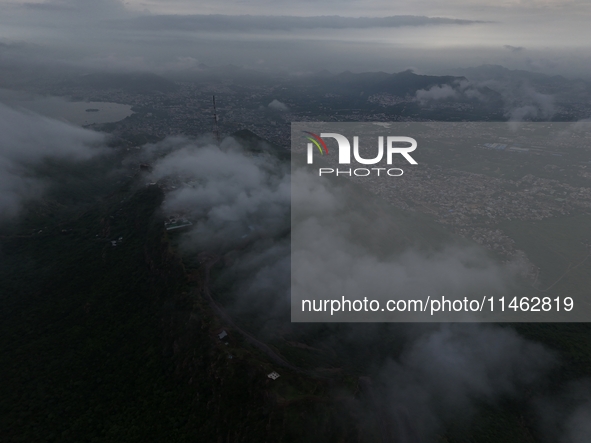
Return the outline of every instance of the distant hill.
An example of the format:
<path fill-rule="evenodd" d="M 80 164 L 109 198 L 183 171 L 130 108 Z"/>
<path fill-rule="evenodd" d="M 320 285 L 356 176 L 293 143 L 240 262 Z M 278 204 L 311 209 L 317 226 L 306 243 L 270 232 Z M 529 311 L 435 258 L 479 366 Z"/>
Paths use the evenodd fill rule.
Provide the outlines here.
<path fill-rule="evenodd" d="M 577 96 L 582 93 L 591 93 L 591 83 L 581 79 L 569 79 L 559 75 L 549 75 L 541 73 L 524 70 L 512 70 L 500 65 L 485 64 L 477 67 L 473 67 L 457 69 L 451 72 L 462 75 L 472 81 L 496 81 L 506 84 L 527 84 L 540 90 L 550 93 L 561 95 L 566 95 L 573 94 Z"/>
<path fill-rule="evenodd" d="M 462 68 L 452 71 L 474 80 L 491 79 L 506 79 L 510 78 L 515 79 L 524 79 L 532 81 L 542 81 L 567 82 L 571 81 L 560 75 L 551 76 L 546 74 L 528 71 L 526 70 L 512 70 L 500 65 L 484 64 L 477 67 Z"/>
<path fill-rule="evenodd" d="M 381 92 L 388 93 L 399 96 L 404 96 L 408 94 L 413 95 L 420 89 L 427 89 L 434 86 L 452 85 L 466 79 L 464 77 L 419 75 L 409 70 L 398 73 L 389 74 L 384 72 L 353 73 L 348 71 L 332 76 L 323 76 L 317 80 L 325 90 L 331 92 L 346 95 L 357 95 L 361 92 L 367 95 Z"/>
<path fill-rule="evenodd" d="M 158 75 L 149 73 L 91 73 L 71 79 L 73 83 L 88 87 L 100 89 L 119 89 L 128 92 L 147 94 L 154 92 L 172 92 L 178 89 L 178 86 L 172 81 Z"/>

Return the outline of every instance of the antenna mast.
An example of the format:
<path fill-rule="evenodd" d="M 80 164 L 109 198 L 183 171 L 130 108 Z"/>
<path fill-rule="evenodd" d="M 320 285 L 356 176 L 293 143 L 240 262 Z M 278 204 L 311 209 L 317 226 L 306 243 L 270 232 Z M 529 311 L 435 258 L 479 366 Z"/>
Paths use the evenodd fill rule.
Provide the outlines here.
<path fill-rule="evenodd" d="M 215 95 L 213 95 L 213 110 L 214 112 L 213 117 L 214 121 L 213 124 L 213 133 L 219 145 L 220 141 L 217 112 L 215 100 Z"/>

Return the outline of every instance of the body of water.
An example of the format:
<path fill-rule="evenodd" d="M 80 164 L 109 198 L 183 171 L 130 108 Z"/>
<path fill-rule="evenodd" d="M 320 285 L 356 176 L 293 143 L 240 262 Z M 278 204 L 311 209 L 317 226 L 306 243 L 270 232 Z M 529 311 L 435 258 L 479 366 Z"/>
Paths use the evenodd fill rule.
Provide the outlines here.
<path fill-rule="evenodd" d="M 0 89 L 0 102 L 11 107 L 16 108 L 24 109 L 49 117 L 68 122 L 81 126 L 98 123 L 106 123 L 119 121 L 133 114 L 130 105 L 119 104 L 108 102 L 92 102 L 70 101 L 61 97 L 36 95 L 18 91 Z"/>

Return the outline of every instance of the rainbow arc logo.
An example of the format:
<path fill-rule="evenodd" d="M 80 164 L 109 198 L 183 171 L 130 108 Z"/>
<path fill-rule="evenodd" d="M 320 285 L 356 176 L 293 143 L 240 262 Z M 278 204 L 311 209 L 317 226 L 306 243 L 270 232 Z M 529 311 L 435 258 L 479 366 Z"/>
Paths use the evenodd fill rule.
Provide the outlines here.
<path fill-rule="evenodd" d="M 301 131 L 307 134 L 309 134 L 309 135 L 305 137 L 310 141 L 317 147 L 321 154 L 322 155 L 327 154 L 329 153 L 328 148 L 326 144 L 322 138 L 318 135 L 308 131 Z"/>

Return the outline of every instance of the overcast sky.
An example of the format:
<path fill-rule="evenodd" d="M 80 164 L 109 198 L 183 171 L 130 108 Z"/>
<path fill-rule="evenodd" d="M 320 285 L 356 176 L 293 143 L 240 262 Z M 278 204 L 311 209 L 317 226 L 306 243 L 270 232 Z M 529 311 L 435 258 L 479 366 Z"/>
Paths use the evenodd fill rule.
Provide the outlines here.
<path fill-rule="evenodd" d="M 501 64 L 511 68 L 536 69 L 547 73 L 582 76 L 591 71 L 591 35 L 588 24 L 591 17 L 591 2 L 579 0 L 509 0 L 491 1 L 469 0 L 405 0 L 394 2 L 379 0 L 331 0 L 294 2 L 285 0 L 205 0 L 197 2 L 186 0 L 127 0 L 50 0 L 46 1 L 0 0 L 0 43 L 12 44 L 11 57 L 15 52 L 15 44 L 26 44 L 57 61 L 104 69 L 153 70 L 193 64 L 234 64 L 265 69 L 313 70 L 317 69 L 365 71 L 377 70 L 394 71 L 412 67 L 420 72 L 437 73 L 457 67 L 476 66 L 483 63 Z M 6 48 L 0 48 L 0 61 L 7 61 Z M 227 17 L 207 17 L 208 14 L 220 14 Z M 422 16 L 410 19 L 403 15 Z M 252 17 L 236 17 L 245 13 Z"/>

